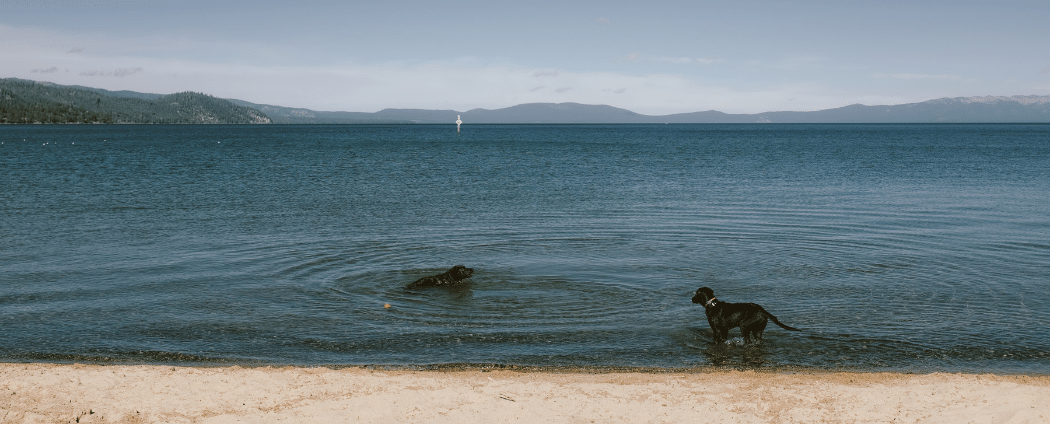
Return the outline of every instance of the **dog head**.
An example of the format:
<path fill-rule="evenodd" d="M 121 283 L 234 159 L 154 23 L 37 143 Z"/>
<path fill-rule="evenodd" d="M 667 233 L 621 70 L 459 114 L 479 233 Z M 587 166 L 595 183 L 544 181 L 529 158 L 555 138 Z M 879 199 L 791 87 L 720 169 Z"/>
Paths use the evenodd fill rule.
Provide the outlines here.
<path fill-rule="evenodd" d="M 464 279 L 469 278 L 473 275 L 474 270 L 472 268 L 468 268 L 462 265 L 456 265 L 446 273 L 455 281 L 459 281 Z"/>
<path fill-rule="evenodd" d="M 705 304 L 711 299 L 715 297 L 712 289 L 706 287 L 702 287 L 697 290 L 692 298 L 692 302 L 695 303 Z"/>

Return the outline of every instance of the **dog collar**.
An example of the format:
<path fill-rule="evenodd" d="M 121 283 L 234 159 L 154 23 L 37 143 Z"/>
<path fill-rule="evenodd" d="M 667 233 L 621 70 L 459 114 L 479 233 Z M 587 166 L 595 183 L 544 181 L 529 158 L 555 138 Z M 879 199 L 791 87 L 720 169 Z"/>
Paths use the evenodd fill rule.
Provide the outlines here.
<path fill-rule="evenodd" d="M 709 301 L 705 303 L 705 307 L 713 306 L 713 304 L 717 299 L 714 297 L 712 297 Z"/>

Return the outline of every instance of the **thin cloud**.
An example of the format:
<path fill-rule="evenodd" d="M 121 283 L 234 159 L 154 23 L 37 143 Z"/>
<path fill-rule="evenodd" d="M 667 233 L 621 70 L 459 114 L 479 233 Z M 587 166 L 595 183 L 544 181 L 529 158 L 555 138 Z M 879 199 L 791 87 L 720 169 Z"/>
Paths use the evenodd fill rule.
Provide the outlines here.
<path fill-rule="evenodd" d="M 559 75 L 559 72 L 555 71 L 537 71 L 531 76 L 534 77 L 554 77 Z"/>
<path fill-rule="evenodd" d="M 52 67 L 45 69 L 34 69 L 30 72 L 33 73 L 37 73 L 44 74 L 55 73 L 59 71 L 59 70 L 56 66 L 52 66 Z"/>
<path fill-rule="evenodd" d="M 701 64 L 710 64 L 718 61 L 718 59 L 712 58 L 700 57 L 702 58 L 684 57 L 660 57 L 655 60 L 664 62 L 668 62 L 682 64 L 690 64 L 694 63 Z"/>
<path fill-rule="evenodd" d="M 639 54 L 637 53 L 631 53 L 627 55 L 626 55 L 624 59 L 627 61 L 634 61 L 638 60 L 639 56 Z"/>
<path fill-rule="evenodd" d="M 785 57 L 769 62 L 761 60 L 750 62 L 753 65 L 785 71 L 795 71 L 819 69 L 826 69 L 835 65 L 835 61 L 827 57 L 814 55 L 799 55 Z"/>
<path fill-rule="evenodd" d="M 965 78 L 956 75 L 944 74 L 919 74 L 907 73 L 881 74 L 874 75 L 878 78 L 888 78 L 906 80 L 934 79 L 937 80 L 965 80 Z"/>
<path fill-rule="evenodd" d="M 101 76 L 105 77 L 110 76 L 121 78 L 129 76 L 144 71 L 140 66 L 135 68 L 119 68 L 112 71 L 101 71 L 97 70 L 85 71 L 78 74 L 81 76 L 92 77 Z"/>
<path fill-rule="evenodd" d="M 598 24 L 607 25 L 611 24 L 611 20 L 605 17 L 598 17 L 596 21 Z"/>
<path fill-rule="evenodd" d="M 123 77 L 135 74 L 143 71 L 143 69 L 139 67 L 140 68 L 123 68 L 117 69 L 113 71 L 113 76 L 118 77 Z"/>
<path fill-rule="evenodd" d="M 545 88 L 547 86 L 538 86 L 533 88 L 532 88 L 527 91 L 531 92 L 534 92 Z"/>
<path fill-rule="evenodd" d="M 684 64 L 692 63 L 693 59 L 688 57 L 663 57 L 656 59 L 660 61 L 675 63 Z"/>

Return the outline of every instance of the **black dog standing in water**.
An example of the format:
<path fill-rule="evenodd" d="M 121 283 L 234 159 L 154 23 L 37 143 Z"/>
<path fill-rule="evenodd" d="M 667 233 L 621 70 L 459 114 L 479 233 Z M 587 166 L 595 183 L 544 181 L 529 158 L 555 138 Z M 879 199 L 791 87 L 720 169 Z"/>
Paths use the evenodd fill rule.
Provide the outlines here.
<path fill-rule="evenodd" d="M 692 303 L 700 303 L 704 304 L 706 315 L 713 332 L 716 343 L 724 343 L 728 338 L 728 332 L 731 328 L 740 327 L 746 344 L 751 344 L 751 334 L 755 337 L 756 343 L 761 342 L 763 332 L 767 324 L 767 318 L 782 328 L 793 331 L 801 331 L 801 330 L 785 325 L 759 305 L 754 303 L 730 303 L 718 301 L 713 294 L 713 290 L 707 287 L 702 287 L 695 292 Z"/>
<path fill-rule="evenodd" d="M 454 285 L 460 281 L 471 277 L 474 271 L 472 268 L 468 268 L 462 265 L 456 265 L 448 271 L 440 275 L 425 277 L 418 280 L 407 286 L 407 288 L 440 287 L 445 287 Z"/>

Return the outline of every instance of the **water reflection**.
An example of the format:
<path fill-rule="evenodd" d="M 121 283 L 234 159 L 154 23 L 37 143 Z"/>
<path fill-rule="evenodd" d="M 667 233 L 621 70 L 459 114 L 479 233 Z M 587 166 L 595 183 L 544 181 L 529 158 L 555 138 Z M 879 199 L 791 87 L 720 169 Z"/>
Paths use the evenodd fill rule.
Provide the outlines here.
<path fill-rule="evenodd" d="M 402 290 L 405 294 L 420 296 L 436 296 L 453 300 L 463 300 L 473 298 L 472 284 L 468 280 L 451 286 L 429 287 L 403 287 Z"/>
<path fill-rule="evenodd" d="M 709 364 L 718 367 L 762 368 L 762 367 L 783 365 L 773 363 L 768 360 L 769 352 L 763 343 L 746 345 L 741 338 L 732 338 L 724 343 L 711 342 L 709 337 L 700 350 Z"/>

